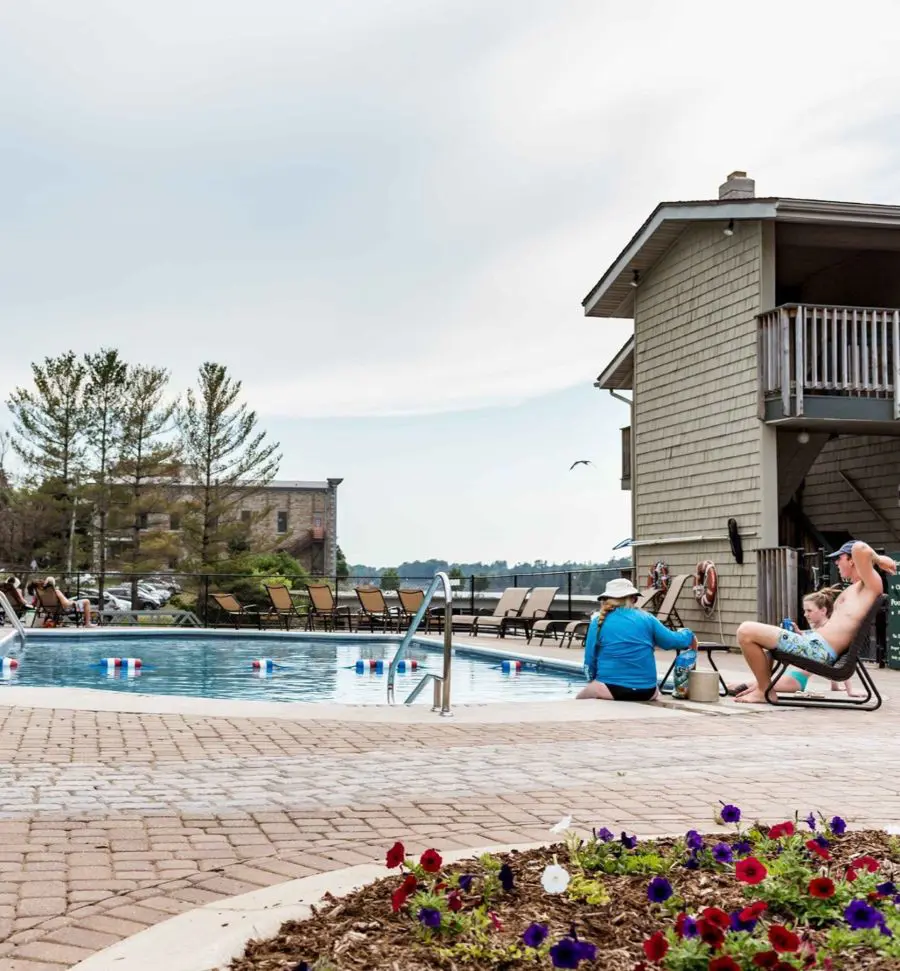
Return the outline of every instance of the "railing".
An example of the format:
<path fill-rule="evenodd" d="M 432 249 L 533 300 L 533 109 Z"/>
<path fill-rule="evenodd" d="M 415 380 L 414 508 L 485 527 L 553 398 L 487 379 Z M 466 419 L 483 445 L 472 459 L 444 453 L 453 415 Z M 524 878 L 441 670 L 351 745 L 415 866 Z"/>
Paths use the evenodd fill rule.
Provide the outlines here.
<path fill-rule="evenodd" d="M 24 646 L 25 642 L 25 631 L 20 619 L 17 615 L 4 594 L 0 592 L 0 607 L 5 615 L 17 632 L 21 645 Z"/>
<path fill-rule="evenodd" d="M 387 682 L 387 700 L 389 704 L 394 704 L 394 685 L 396 673 L 399 662 L 412 640 L 438 588 L 442 586 L 445 600 L 443 629 L 444 633 L 443 666 L 442 677 L 430 673 L 425 675 L 406 699 L 405 704 L 410 705 L 431 679 L 434 683 L 433 711 L 440 711 L 441 716 L 450 716 L 450 696 L 452 653 L 452 589 L 448 575 L 438 571 L 431 582 L 420 606 L 410 623 L 407 631 L 390 664 Z"/>
<path fill-rule="evenodd" d="M 894 418 L 900 418 L 900 389 L 896 377 L 900 369 L 900 310 L 894 309 L 791 304 L 782 306 L 759 316 L 760 364 L 763 397 L 781 396 L 784 416 L 803 416 L 803 394 L 824 394 L 870 398 L 894 398 Z"/>

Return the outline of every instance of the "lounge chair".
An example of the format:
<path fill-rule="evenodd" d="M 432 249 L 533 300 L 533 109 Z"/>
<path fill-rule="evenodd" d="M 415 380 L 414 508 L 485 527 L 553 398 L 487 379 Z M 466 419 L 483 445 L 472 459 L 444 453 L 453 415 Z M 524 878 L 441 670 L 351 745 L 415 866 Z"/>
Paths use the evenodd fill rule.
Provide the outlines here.
<path fill-rule="evenodd" d="M 542 645 L 548 634 L 556 640 L 557 630 L 562 629 L 560 635 L 560 647 L 573 647 L 574 638 L 585 635 L 590 624 L 590 619 L 583 619 L 571 620 L 546 618 L 536 621 L 531 627 L 531 639 L 540 634 L 539 644 Z"/>
<path fill-rule="evenodd" d="M 290 630 L 291 619 L 297 619 L 303 626 L 308 624 L 308 612 L 298 610 L 288 587 L 282 584 L 278 585 L 272 585 L 264 584 L 272 606 L 272 612 L 285 623 L 285 630 Z"/>
<path fill-rule="evenodd" d="M 469 628 L 472 636 L 477 634 L 477 623 L 481 622 L 485 627 L 494 626 L 499 631 L 500 621 L 508 616 L 515 616 L 520 612 L 531 589 L 527 587 L 511 587 L 504 590 L 495 607 L 493 613 L 489 615 L 463 614 L 452 616 L 452 629 Z"/>
<path fill-rule="evenodd" d="M 500 637 L 505 637 L 507 632 L 518 627 L 522 628 L 527 641 L 531 640 L 533 626 L 537 621 L 548 617 L 550 608 L 559 588 L 555 587 L 534 587 L 531 592 L 522 609 L 517 615 L 504 617 L 499 619 Z M 476 625 L 476 630 L 480 629 L 480 620 Z"/>
<path fill-rule="evenodd" d="M 256 627 L 261 630 L 263 625 L 263 617 L 270 618 L 278 618 L 272 611 L 263 612 L 257 604 L 242 605 L 232 593 L 210 593 L 209 597 L 217 606 L 222 613 L 229 617 L 236 630 L 242 627 L 245 621 L 255 622 Z"/>
<path fill-rule="evenodd" d="M 75 605 L 68 607 L 64 606 L 55 587 L 36 583 L 34 587 L 37 598 L 37 607 L 33 626 L 58 626 L 65 622 L 71 622 L 78 626 L 83 624 L 84 617 L 81 611 Z"/>
<path fill-rule="evenodd" d="M 28 610 L 29 604 L 24 600 L 20 588 L 8 582 L 4 582 L 0 584 L 0 591 L 6 598 L 16 617 L 22 618 Z"/>
<path fill-rule="evenodd" d="M 777 706 L 856 709 L 872 712 L 881 706 L 882 699 L 872 678 L 861 660 L 861 655 L 868 646 L 873 627 L 879 612 L 887 607 L 889 597 L 882 595 L 863 618 L 851 643 L 834 665 L 824 664 L 775 649 L 769 652 L 774 662 L 771 678 L 766 690 L 767 703 Z M 832 681 L 847 682 L 856 673 L 866 692 L 864 697 L 854 698 L 841 692 L 836 698 L 823 696 L 817 697 L 799 693 L 779 695 L 772 688 L 790 665 Z"/>
<path fill-rule="evenodd" d="M 352 619 L 353 615 L 349 606 L 337 604 L 334 593 L 329 585 L 325 583 L 306 584 L 310 605 L 307 617 L 307 629 L 314 629 L 316 621 L 320 619 L 325 630 L 336 630 L 340 626 L 346 625 L 347 630 L 352 632 L 353 628 Z"/>
<path fill-rule="evenodd" d="M 692 576 L 688 574 L 674 576 L 655 614 L 659 621 L 672 629 L 685 627 L 676 609 L 676 603 L 686 583 L 692 580 Z"/>
<path fill-rule="evenodd" d="M 361 613 L 358 618 L 359 627 L 364 623 L 368 625 L 370 631 L 375 632 L 376 625 L 384 631 L 400 629 L 401 610 L 399 606 L 389 605 L 386 601 L 382 590 L 375 586 L 368 585 L 356 587 L 355 591 L 361 607 Z"/>
<path fill-rule="evenodd" d="M 402 628 L 408 628 L 413 618 L 418 611 L 424 599 L 425 594 L 423 589 L 401 589 L 397 591 L 400 606 L 399 622 Z M 423 617 L 424 628 L 426 633 L 430 632 L 432 625 L 437 632 L 443 630 L 444 606 L 428 607 Z"/>

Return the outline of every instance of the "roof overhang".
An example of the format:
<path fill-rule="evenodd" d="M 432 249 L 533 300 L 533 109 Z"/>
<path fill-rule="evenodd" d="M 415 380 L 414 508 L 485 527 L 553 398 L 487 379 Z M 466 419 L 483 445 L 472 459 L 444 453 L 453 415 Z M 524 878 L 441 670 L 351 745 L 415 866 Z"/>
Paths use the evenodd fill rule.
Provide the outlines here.
<path fill-rule="evenodd" d="M 629 391 L 634 389 L 634 353 L 635 341 L 633 335 L 620 350 L 594 382 L 594 386 L 600 389 L 614 391 Z"/>
<path fill-rule="evenodd" d="M 582 302 L 586 316 L 625 318 L 633 317 L 635 289 L 633 285 L 635 270 L 640 274 L 646 273 L 677 240 L 687 227 L 697 222 L 712 221 L 747 221 L 774 220 L 785 222 L 900 229 L 900 207 L 858 203 L 800 199 L 751 198 L 741 199 L 660 203 Z"/>

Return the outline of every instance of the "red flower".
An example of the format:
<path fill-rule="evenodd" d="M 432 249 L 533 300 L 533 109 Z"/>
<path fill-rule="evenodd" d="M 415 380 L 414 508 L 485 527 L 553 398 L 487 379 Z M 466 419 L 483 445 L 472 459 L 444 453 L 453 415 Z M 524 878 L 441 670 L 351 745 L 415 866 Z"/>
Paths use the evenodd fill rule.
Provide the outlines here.
<path fill-rule="evenodd" d="M 735 874 L 737 879 L 742 882 L 752 885 L 757 885 L 765 879 L 768 874 L 766 867 L 755 857 L 748 857 L 738 862 L 735 866 Z"/>
<path fill-rule="evenodd" d="M 763 901 L 755 901 L 739 913 L 739 919 L 746 922 L 747 921 L 758 919 L 768 908 L 768 904 Z"/>
<path fill-rule="evenodd" d="M 488 915 L 495 930 L 499 931 L 503 929 L 503 925 L 498 917 L 495 912 L 489 910 Z"/>
<path fill-rule="evenodd" d="M 722 930 L 705 919 L 700 919 L 697 923 L 697 927 L 698 933 L 702 941 L 714 950 L 720 949 L 724 944 L 724 934 Z"/>
<path fill-rule="evenodd" d="M 714 907 L 707 907 L 701 913 L 701 917 L 717 928 L 724 931 L 730 929 L 730 917 L 725 911 Z"/>
<path fill-rule="evenodd" d="M 405 858 L 405 849 L 402 843 L 398 841 L 387 851 L 386 858 L 386 863 L 387 867 L 392 869 L 401 865 Z"/>
<path fill-rule="evenodd" d="M 410 894 L 415 891 L 418 885 L 416 877 L 412 874 L 407 874 L 400 888 L 407 894 Z"/>
<path fill-rule="evenodd" d="M 752 960 L 753 964 L 758 967 L 765 969 L 775 969 L 780 962 L 777 952 L 772 951 L 761 952 L 755 955 Z"/>
<path fill-rule="evenodd" d="M 675 929 L 676 933 L 681 940 L 684 936 L 684 927 L 688 917 L 687 913 L 681 912 L 676 916 Z"/>
<path fill-rule="evenodd" d="M 453 890 L 448 896 L 448 907 L 453 912 L 457 912 L 461 910 L 463 906 L 463 902 L 458 892 Z"/>
<path fill-rule="evenodd" d="M 845 876 L 846 882 L 851 883 L 856 880 L 858 875 L 856 870 L 851 866 L 847 870 Z"/>
<path fill-rule="evenodd" d="M 428 849 L 422 853 L 420 860 L 420 864 L 425 871 L 429 873 L 436 873 L 440 871 L 443 862 L 441 856 L 433 849 Z"/>
<path fill-rule="evenodd" d="M 831 856 L 828 850 L 820 845 L 814 840 L 809 840 L 805 845 L 808 850 L 826 861 L 831 859 Z"/>
<path fill-rule="evenodd" d="M 864 869 L 871 873 L 878 871 L 880 865 L 877 860 L 870 856 L 862 856 L 851 862 L 851 867 L 856 870 Z"/>
<path fill-rule="evenodd" d="M 392 912 L 396 913 L 405 905 L 409 895 L 407 891 L 402 886 L 394 891 L 391 897 L 392 908 Z"/>
<path fill-rule="evenodd" d="M 645 954 L 649 960 L 656 962 L 660 962 L 669 950 L 669 944 L 662 931 L 656 931 L 651 937 L 644 941 L 642 946 Z"/>
<path fill-rule="evenodd" d="M 736 963 L 732 957 L 726 955 L 711 959 L 708 965 L 708 971 L 740 971 L 740 966 Z"/>
<path fill-rule="evenodd" d="M 793 822 L 789 821 L 785 821 L 785 822 L 772 826 L 769 831 L 768 835 L 769 839 L 775 840 L 785 836 L 793 836 L 795 831 Z"/>
<path fill-rule="evenodd" d="M 824 877 L 811 879 L 808 888 L 810 895 L 819 899 L 829 899 L 835 894 L 835 884 L 830 878 Z"/>
<path fill-rule="evenodd" d="M 773 925 L 769 927 L 768 938 L 775 951 L 785 953 L 796 952 L 800 946 L 800 940 L 798 936 L 781 925 Z"/>

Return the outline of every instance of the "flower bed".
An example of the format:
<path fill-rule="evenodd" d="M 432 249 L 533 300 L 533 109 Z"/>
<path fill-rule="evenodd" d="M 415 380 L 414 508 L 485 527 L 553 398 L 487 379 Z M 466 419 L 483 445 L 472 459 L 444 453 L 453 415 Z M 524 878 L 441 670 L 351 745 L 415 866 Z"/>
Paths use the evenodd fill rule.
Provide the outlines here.
<path fill-rule="evenodd" d="M 882 831 L 849 832 L 841 818 L 810 815 L 774 825 L 743 825 L 739 808 L 723 804 L 718 820 L 734 826 L 731 835 L 705 836 L 692 830 L 680 838 L 639 842 L 635 837 L 601 828 L 585 841 L 570 832 L 563 843 L 537 850 L 485 856 L 448 867 L 433 848 L 412 861 L 398 842 L 387 852 L 387 865 L 398 872 L 342 899 L 330 898 L 305 921 L 285 923 L 276 939 L 248 944 L 245 956 L 232 962 L 232 971 L 321 971 L 461 969 L 573 968 L 612 971 L 734 971 L 764 969 L 900 969 L 900 892 L 893 882 L 900 869 L 900 840 Z"/>

